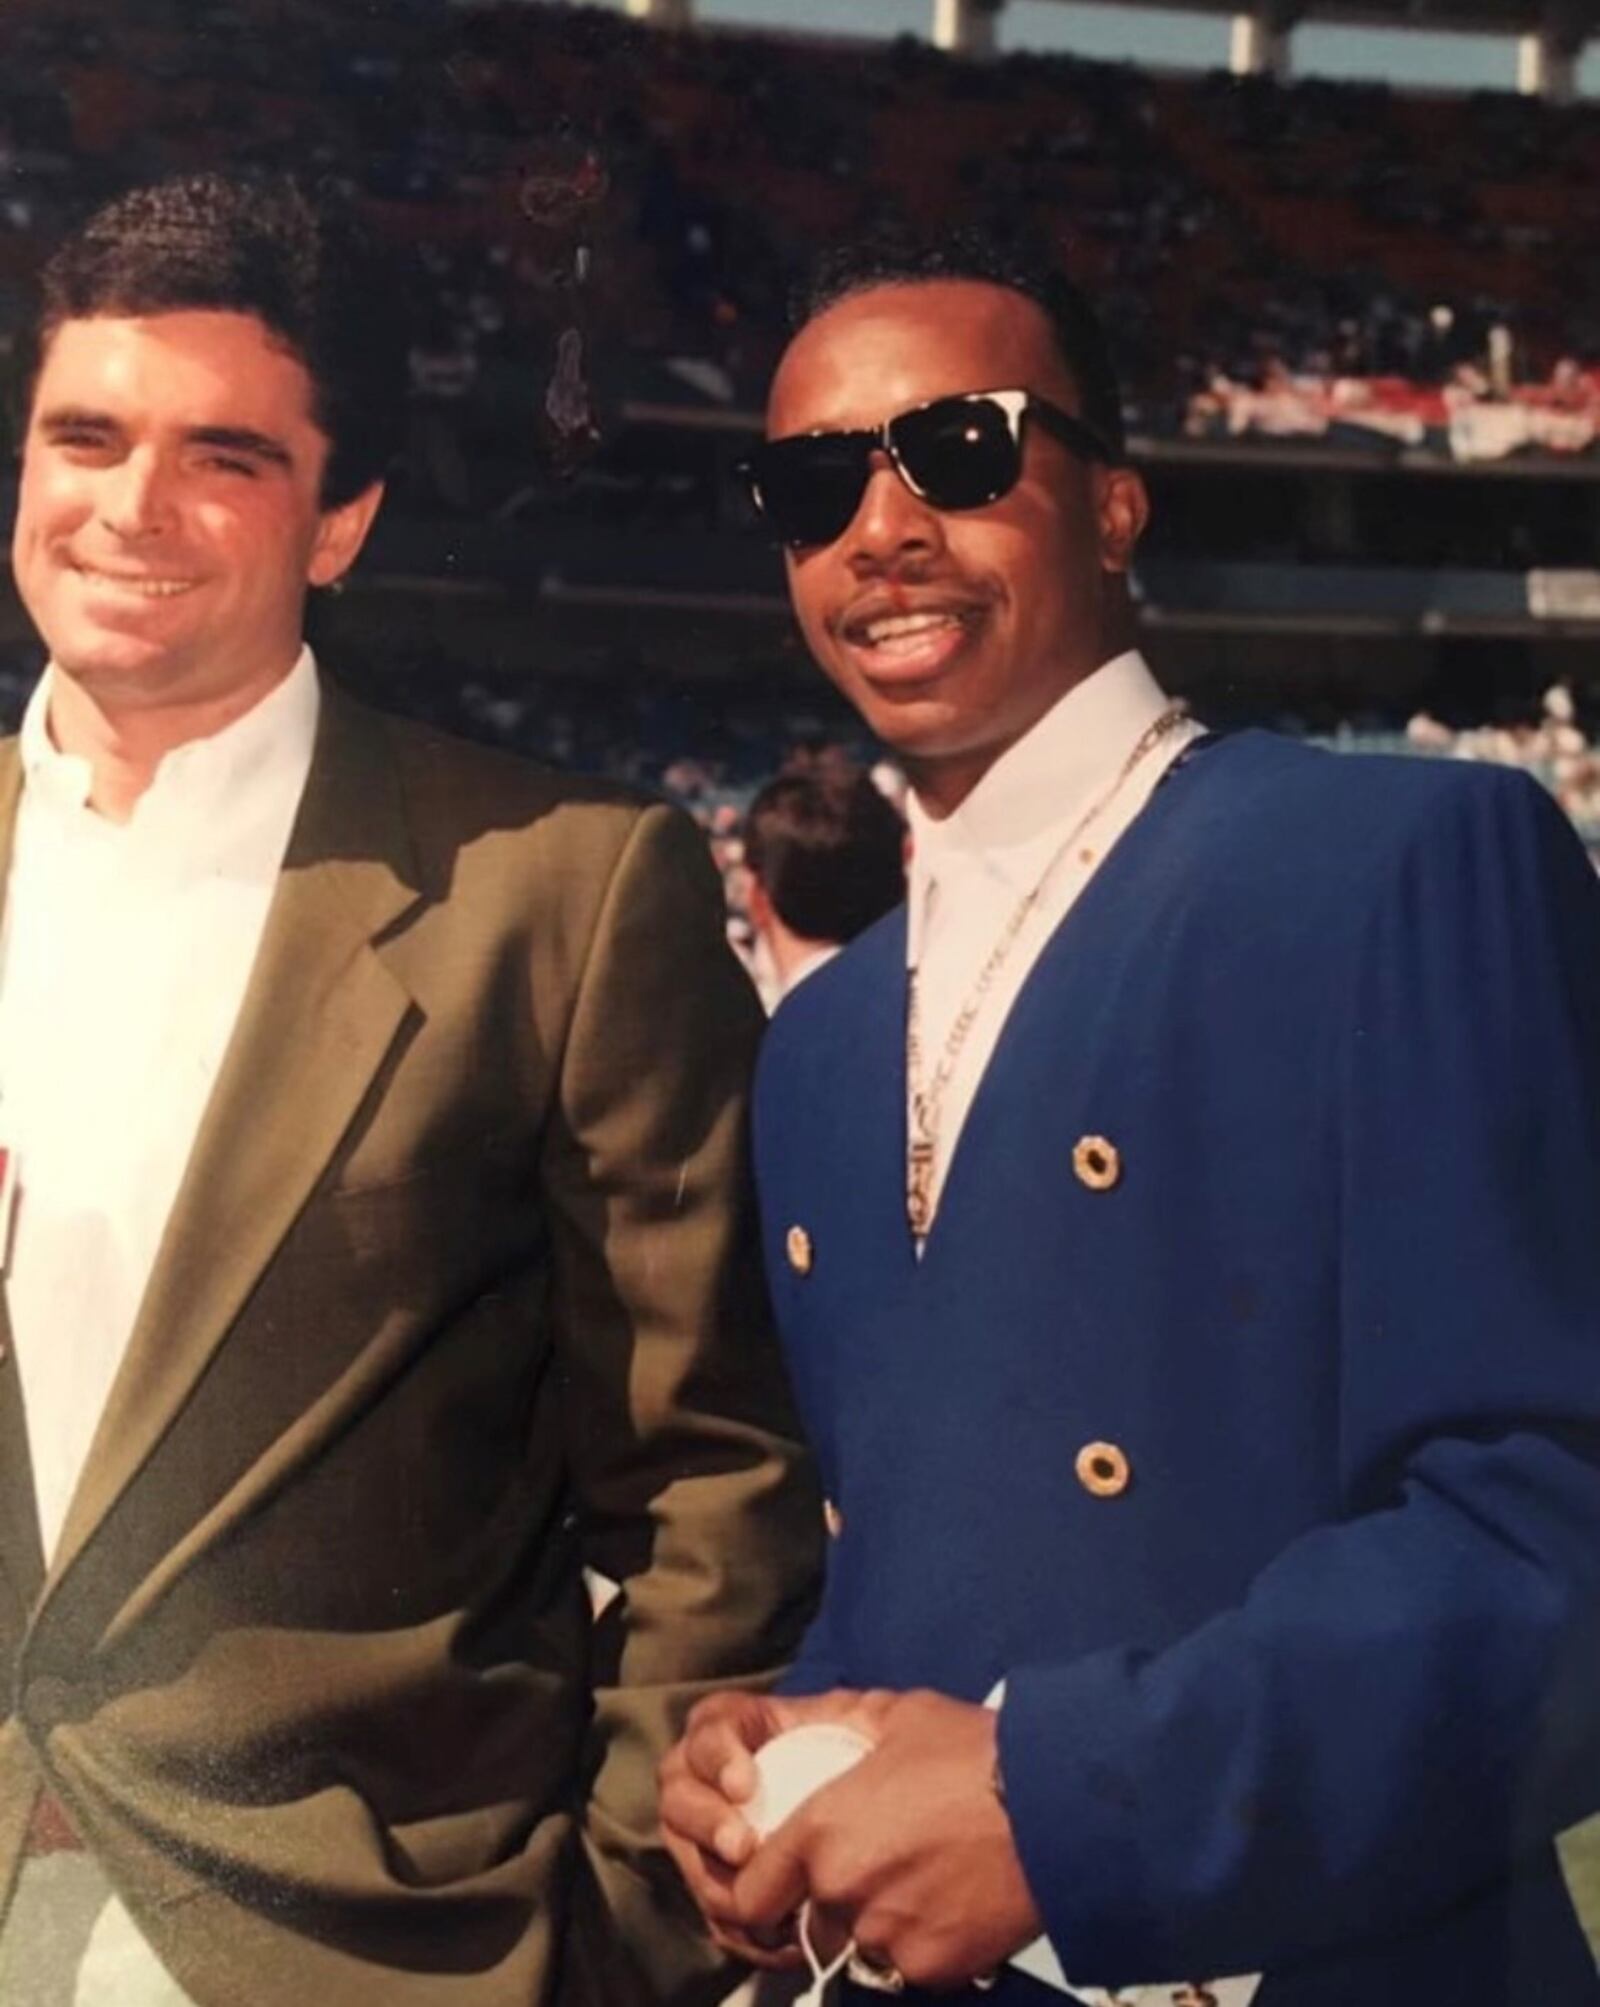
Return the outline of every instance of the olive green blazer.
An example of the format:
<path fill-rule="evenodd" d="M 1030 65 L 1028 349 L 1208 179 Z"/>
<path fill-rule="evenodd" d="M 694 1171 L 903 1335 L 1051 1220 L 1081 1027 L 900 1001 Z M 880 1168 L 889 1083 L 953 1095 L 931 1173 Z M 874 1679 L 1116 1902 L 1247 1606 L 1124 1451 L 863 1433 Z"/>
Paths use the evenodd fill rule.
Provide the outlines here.
<path fill-rule="evenodd" d="M 654 1765 L 692 1697 L 719 1681 L 747 1682 L 788 1656 L 811 1603 L 821 1516 L 769 1332 L 746 1190 L 744 1097 L 760 1014 L 725 946 L 716 878 L 693 826 L 673 811 L 380 717 L 326 687 L 315 759 L 249 988 L 127 1351 L 49 1570 L 41 1559 L 17 1369 L 0 1322 L 0 1703 L 0 1889 L 11 1888 L 35 1795 L 47 1780 L 163 1959 L 200 2007 L 465 2007 L 710 2001 L 724 1984 L 654 1839 Z M 0 877 L 8 866 L 20 774 L 14 740 L 0 747 Z M 605 1617 L 591 1621 L 586 1567 L 623 1584 Z"/>

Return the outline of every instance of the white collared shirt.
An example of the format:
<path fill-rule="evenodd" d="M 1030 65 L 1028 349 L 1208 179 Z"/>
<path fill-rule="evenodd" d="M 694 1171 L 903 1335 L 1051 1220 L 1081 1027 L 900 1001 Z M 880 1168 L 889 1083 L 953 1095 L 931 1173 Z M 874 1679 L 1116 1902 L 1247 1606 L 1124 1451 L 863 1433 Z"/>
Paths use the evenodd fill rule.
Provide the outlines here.
<path fill-rule="evenodd" d="M 122 1359 L 202 1115 L 233 1030 L 309 769 L 320 704 L 314 661 L 304 649 L 287 678 L 225 730 L 167 754 L 125 825 L 108 820 L 89 807 L 90 764 L 53 746 L 47 722 L 54 672 L 47 671 L 29 703 L 18 742 L 24 777 L 0 937 L 0 1142 L 16 1154 L 17 1194 L 5 1286 L 24 1400 L 41 1532 L 47 1557 L 52 1553 L 103 1408 Z"/>
<path fill-rule="evenodd" d="M 917 979 L 924 1080 L 932 1079 L 954 1022 L 1013 913 L 1086 813 L 1111 790 L 1136 743 L 1169 705 L 1140 654 L 1132 649 L 1108 661 L 1072 689 L 987 771 L 963 802 L 944 819 L 932 818 L 913 791 L 907 805 L 912 838 L 906 958 Z M 961 1131 L 1003 1025 L 1041 950 L 1180 750 L 1202 731 L 1186 720 L 1149 752 L 1083 833 L 1083 844 L 1056 869 L 979 1006 L 939 1105 L 932 1193 L 937 1204 Z"/>

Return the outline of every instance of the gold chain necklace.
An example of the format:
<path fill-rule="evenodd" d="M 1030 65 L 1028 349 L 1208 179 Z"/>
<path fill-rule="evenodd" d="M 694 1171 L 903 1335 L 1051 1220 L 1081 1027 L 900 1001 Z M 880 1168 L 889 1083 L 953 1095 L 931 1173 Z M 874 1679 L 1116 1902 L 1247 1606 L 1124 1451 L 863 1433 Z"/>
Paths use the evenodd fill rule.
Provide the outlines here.
<path fill-rule="evenodd" d="M 1136 741 L 1111 784 L 1075 823 L 1009 917 L 952 1024 L 931 1079 L 924 1083 L 918 968 L 908 969 L 906 1052 L 908 1081 L 909 1123 L 906 1178 L 907 1216 L 916 1241 L 924 1241 L 932 1224 L 934 1169 L 944 1096 L 968 1036 L 1025 923 L 1069 853 L 1111 804 L 1142 761 L 1189 716 L 1187 705 L 1180 700 L 1163 711 Z"/>

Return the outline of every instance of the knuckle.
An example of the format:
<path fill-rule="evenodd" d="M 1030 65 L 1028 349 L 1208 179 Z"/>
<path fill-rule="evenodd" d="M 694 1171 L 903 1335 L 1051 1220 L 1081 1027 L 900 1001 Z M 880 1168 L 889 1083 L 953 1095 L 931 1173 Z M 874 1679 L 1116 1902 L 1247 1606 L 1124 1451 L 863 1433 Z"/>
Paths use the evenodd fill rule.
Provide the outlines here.
<path fill-rule="evenodd" d="M 809 1888 L 814 1901 L 829 1909 L 845 1909 L 854 1891 L 854 1880 L 847 1863 L 829 1851 L 813 1860 L 808 1877 Z"/>
<path fill-rule="evenodd" d="M 712 1781 L 726 1759 L 726 1748 L 721 1739 L 703 1730 L 696 1733 L 685 1746 L 685 1770 L 700 1781 Z"/>

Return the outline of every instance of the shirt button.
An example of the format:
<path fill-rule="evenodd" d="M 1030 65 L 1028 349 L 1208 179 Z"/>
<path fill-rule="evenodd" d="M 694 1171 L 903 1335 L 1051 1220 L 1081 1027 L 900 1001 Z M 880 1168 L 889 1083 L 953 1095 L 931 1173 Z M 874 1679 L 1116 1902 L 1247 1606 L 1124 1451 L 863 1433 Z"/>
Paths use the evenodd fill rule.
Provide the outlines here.
<path fill-rule="evenodd" d="M 802 1225 L 796 1224 L 789 1228 L 785 1244 L 786 1257 L 791 1268 L 797 1275 L 806 1276 L 811 1272 L 814 1262 L 814 1246 L 809 1232 Z"/>
<path fill-rule="evenodd" d="M 1131 1483 L 1131 1471 L 1127 1456 L 1116 1444 L 1097 1440 L 1085 1445 L 1078 1453 L 1075 1464 L 1076 1475 L 1083 1488 L 1096 1497 L 1111 1498 L 1121 1495 Z"/>

